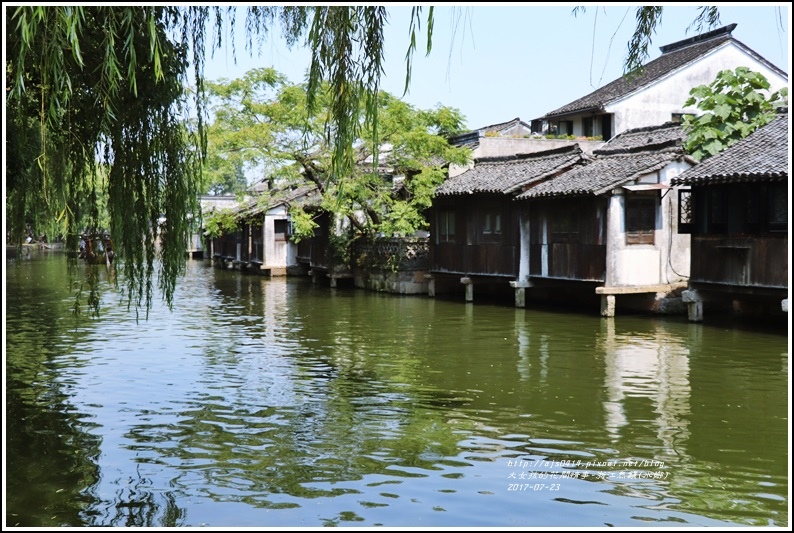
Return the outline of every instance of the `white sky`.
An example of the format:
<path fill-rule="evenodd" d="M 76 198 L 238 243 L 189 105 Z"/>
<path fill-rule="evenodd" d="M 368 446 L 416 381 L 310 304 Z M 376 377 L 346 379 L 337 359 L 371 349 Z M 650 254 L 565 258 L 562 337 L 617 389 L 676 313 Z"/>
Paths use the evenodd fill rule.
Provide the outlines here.
<path fill-rule="evenodd" d="M 427 57 L 424 23 L 417 44 L 409 92 L 403 99 L 420 109 L 428 109 L 440 104 L 457 108 L 462 112 L 470 129 L 519 118 L 527 122 L 597 89 L 622 75 L 627 46 L 635 25 L 634 7 L 624 4 L 598 5 L 578 3 L 537 4 L 517 3 L 470 3 L 454 6 L 436 6 L 432 52 Z M 733 36 L 783 70 L 790 74 L 790 9 L 788 3 L 719 3 L 721 26 L 737 23 Z M 233 63 L 231 51 L 225 47 L 206 59 L 205 74 L 208 79 L 235 78 L 252 68 L 273 67 L 294 82 L 300 82 L 309 64 L 309 53 L 305 49 L 287 50 L 277 30 L 258 57 L 251 58 L 244 48 L 244 25 L 237 24 L 237 65 Z M 396 96 L 402 96 L 405 79 L 405 55 L 409 42 L 408 32 L 411 4 L 389 3 L 390 23 L 386 33 L 385 75 L 381 87 Z M 695 35 L 694 30 L 686 31 L 698 14 L 697 4 L 665 5 L 662 22 L 650 46 L 651 60 L 660 55 L 659 47 Z M 571 13 L 576 5 L 586 5 L 586 11 L 575 16 Z M 239 15 L 245 13 L 245 6 L 237 5 Z"/>

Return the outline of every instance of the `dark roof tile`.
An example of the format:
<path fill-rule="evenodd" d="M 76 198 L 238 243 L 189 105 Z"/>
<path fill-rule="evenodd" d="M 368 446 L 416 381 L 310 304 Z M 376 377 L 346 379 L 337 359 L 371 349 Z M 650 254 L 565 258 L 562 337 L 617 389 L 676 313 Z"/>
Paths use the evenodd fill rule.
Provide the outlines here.
<path fill-rule="evenodd" d="M 663 168 L 672 161 L 680 159 L 683 155 L 681 151 L 669 151 L 622 154 L 618 154 L 597 158 L 585 165 L 568 171 L 552 179 L 538 184 L 517 196 L 517 199 L 533 199 L 545 197 L 597 195 L 629 182 L 642 176 Z"/>
<path fill-rule="evenodd" d="M 499 193 L 508 194 L 530 183 L 544 179 L 580 163 L 585 159 L 578 143 L 558 149 L 504 157 L 494 157 L 477 159 L 473 168 L 447 180 L 435 190 L 437 196 L 477 193 Z"/>
<path fill-rule="evenodd" d="M 788 178 L 789 151 L 789 127 L 787 110 L 778 114 L 771 122 L 755 131 L 745 138 L 719 153 L 704 160 L 694 167 L 684 172 L 672 181 L 672 185 L 694 185 L 708 183 L 722 183 L 765 180 L 784 180 Z"/>
<path fill-rule="evenodd" d="M 678 160 L 691 160 L 684 154 L 682 143 L 685 135 L 680 124 L 669 122 L 661 125 L 637 128 L 623 132 L 593 152 L 594 158 L 581 167 L 575 168 L 542 183 L 535 185 L 519 195 L 516 199 L 526 199 L 561 196 L 597 195 L 650 173 L 663 168 L 671 162 Z"/>
<path fill-rule="evenodd" d="M 661 47 L 662 55 L 646 64 L 640 72 L 631 76 L 623 76 L 584 96 L 544 115 L 541 119 L 549 119 L 593 109 L 600 110 L 610 103 L 651 84 L 672 72 L 696 60 L 711 51 L 732 42 L 762 62 L 767 64 L 774 70 L 782 72 L 751 49 L 730 35 L 737 24 L 732 24 L 710 32 Z"/>

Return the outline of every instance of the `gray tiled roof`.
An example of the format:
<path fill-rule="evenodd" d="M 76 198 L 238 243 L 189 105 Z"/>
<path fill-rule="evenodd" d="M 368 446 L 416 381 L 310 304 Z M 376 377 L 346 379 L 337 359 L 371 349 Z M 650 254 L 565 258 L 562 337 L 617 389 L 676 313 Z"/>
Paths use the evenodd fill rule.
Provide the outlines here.
<path fill-rule="evenodd" d="M 547 119 L 592 109 L 602 109 L 608 104 L 644 87 L 649 85 L 672 72 L 696 60 L 712 50 L 732 42 L 772 68 L 777 71 L 782 72 L 745 45 L 730 35 L 737 24 L 731 25 L 691 38 L 661 47 L 662 52 L 661 56 L 645 65 L 641 73 L 633 77 L 623 76 L 587 95 L 548 113 L 540 118 Z"/>
<path fill-rule="evenodd" d="M 501 133 L 514 127 L 522 125 L 529 129 L 531 126 L 517 117 L 509 121 L 490 125 L 451 136 L 449 142 L 454 145 L 459 146 L 477 145 L 480 137 L 485 135 L 490 132 Z"/>
<path fill-rule="evenodd" d="M 640 150 L 647 150 L 653 147 L 657 149 L 664 147 L 681 146 L 686 136 L 681 124 L 670 122 L 661 125 L 637 128 L 619 134 L 593 152 L 595 156 L 630 152 Z"/>
<path fill-rule="evenodd" d="M 506 122 L 486 126 L 474 131 L 479 131 L 483 135 L 489 132 L 501 132 L 503 131 L 519 125 L 524 125 L 529 129 L 530 125 L 523 121 L 518 117 Z"/>
<path fill-rule="evenodd" d="M 447 180 L 435 190 L 437 196 L 477 193 L 510 193 L 525 185 L 548 177 L 582 162 L 584 157 L 578 143 L 558 149 L 503 157 L 493 157 L 477 159 L 473 168 Z"/>
<path fill-rule="evenodd" d="M 260 202 L 260 196 L 256 196 L 244 201 L 232 210 L 238 218 L 243 218 L 257 215 L 279 205 L 289 205 L 293 204 L 300 205 L 319 203 L 320 196 L 319 191 L 315 185 L 303 185 L 294 189 L 279 189 L 270 191 L 270 195 L 266 202 Z"/>
<path fill-rule="evenodd" d="M 632 181 L 640 176 L 654 172 L 663 168 L 672 161 L 683 158 L 683 151 L 676 149 L 667 149 L 660 151 L 615 154 L 596 158 L 587 164 L 568 171 L 559 176 L 536 185 L 518 196 L 517 199 L 530 199 L 546 197 L 597 195 Z"/>
<path fill-rule="evenodd" d="M 745 138 L 721 152 L 704 160 L 693 168 L 687 170 L 671 181 L 673 185 L 685 184 L 722 183 L 745 181 L 772 180 L 784 180 L 788 178 L 789 140 L 788 111 L 778 114 L 770 123 L 760 128 Z"/>
<path fill-rule="evenodd" d="M 517 199 L 524 199 L 561 196 L 597 195 L 662 168 L 673 160 L 690 159 L 683 153 L 682 142 L 685 136 L 680 124 L 669 122 L 661 125 L 637 128 L 623 132 L 593 152 L 594 158 L 583 166 L 572 169 L 552 179 L 536 185 L 518 196 Z"/>

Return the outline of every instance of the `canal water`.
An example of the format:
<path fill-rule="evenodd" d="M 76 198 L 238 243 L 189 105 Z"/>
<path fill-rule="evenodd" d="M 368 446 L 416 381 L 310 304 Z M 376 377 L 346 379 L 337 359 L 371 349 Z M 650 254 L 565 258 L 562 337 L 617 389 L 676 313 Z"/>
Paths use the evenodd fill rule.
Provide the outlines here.
<path fill-rule="evenodd" d="M 6 526 L 98 526 L 315 527 L 320 526 L 453 527 L 548 527 L 789 526 L 789 345 L 787 332 L 686 323 L 686 319 L 620 315 L 611 320 L 573 311 L 553 311 L 395 295 L 316 285 L 305 279 L 274 279 L 214 269 L 202 260 L 190 260 L 170 312 L 156 295 L 148 319 L 137 319 L 112 284 L 103 284 L 100 317 L 73 317 L 77 279 L 70 277 L 64 255 L 48 254 L 6 262 L 6 458 Z M 109 273 L 103 265 L 98 272 L 105 282 Z"/>

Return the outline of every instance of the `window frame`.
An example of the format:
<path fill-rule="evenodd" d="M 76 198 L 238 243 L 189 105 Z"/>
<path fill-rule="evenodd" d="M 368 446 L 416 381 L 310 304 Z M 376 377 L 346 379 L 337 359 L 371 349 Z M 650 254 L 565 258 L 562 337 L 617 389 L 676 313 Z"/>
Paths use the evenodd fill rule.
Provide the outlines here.
<path fill-rule="evenodd" d="M 436 244 L 452 243 L 456 242 L 456 223 L 455 210 L 450 208 L 446 208 L 438 211 L 437 218 Z"/>
<path fill-rule="evenodd" d="M 655 240 L 657 209 L 660 199 L 658 191 L 654 191 L 650 194 L 646 192 L 635 192 L 627 191 L 625 198 L 624 214 L 625 234 L 625 241 L 627 245 L 655 245 Z M 650 212 L 653 214 L 650 218 L 646 215 Z M 632 226 L 639 226 L 639 229 L 633 229 Z M 648 220 L 648 217 L 651 223 L 647 226 Z"/>

